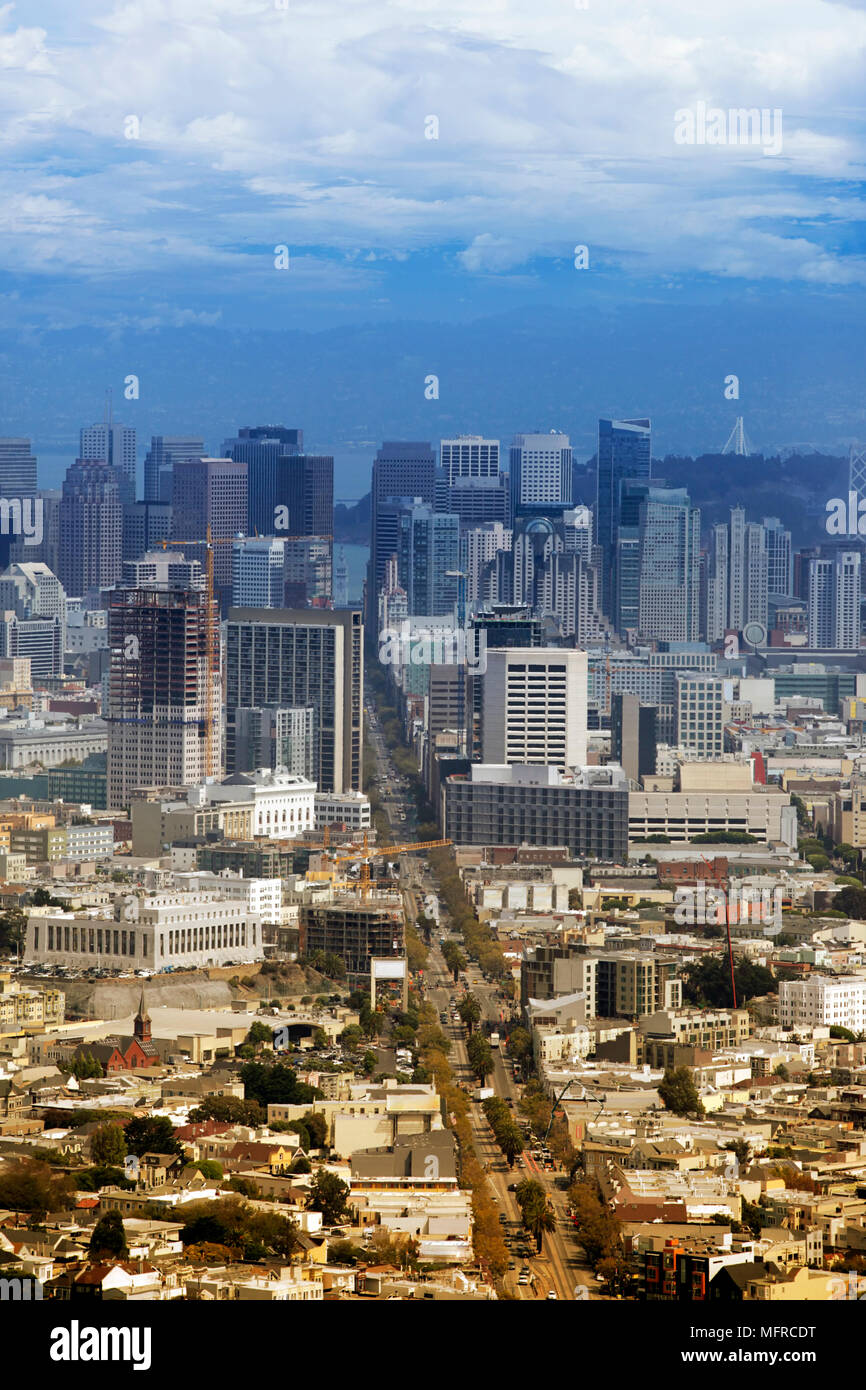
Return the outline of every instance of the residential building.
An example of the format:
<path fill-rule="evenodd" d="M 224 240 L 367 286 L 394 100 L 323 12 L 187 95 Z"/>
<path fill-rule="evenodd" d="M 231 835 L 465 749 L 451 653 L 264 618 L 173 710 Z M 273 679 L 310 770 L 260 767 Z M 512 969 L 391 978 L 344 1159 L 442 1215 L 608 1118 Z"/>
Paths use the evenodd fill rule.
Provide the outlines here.
<path fill-rule="evenodd" d="M 594 515 L 597 543 L 602 547 L 604 584 L 602 599 L 603 610 L 611 613 L 615 584 L 613 572 L 618 531 L 620 523 L 621 485 L 625 479 L 648 479 L 651 475 L 651 421 L 643 418 L 626 420 L 599 419 L 598 431 L 597 470 L 597 495 Z"/>
<path fill-rule="evenodd" d="M 677 710 L 677 747 L 708 759 L 720 758 L 725 751 L 725 725 L 729 717 L 731 685 L 718 676 L 694 673 L 676 674 Z"/>
<path fill-rule="evenodd" d="M 848 975 L 835 978 L 823 975 L 813 975 L 804 979 L 779 981 L 779 1021 L 782 1027 L 798 1030 L 821 1026 L 842 1027 L 861 1034 L 866 1028 L 866 979 L 860 976 Z"/>
<path fill-rule="evenodd" d="M 642 704 L 637 695 L 618 692 L 611 695 L 611 756 L 613 761 L 619 764 L 630 781 L 637 782 L 645 775 L 653 775 L 656 770 L 657 739 L 656 734 L 656 707 Z"/>
<path fill-rule="evenodd" d="M 261 768 L 281 769 L 310 780 L 315 780 L 317 761 L 317 714 L 314 705 L 289 708 L 269 707 L 237 708 L 235 712 L 234 735 L 234 768 L 236 772 L 251 772 Z"/>
<path fill-rule="evenodd" d="M 236 709 L 270 705 L 285 708 L 313 707 L 316 711 L 316 744 L 313 779 L 320 791 L 362 790 L 363 688 L 362 655 L 363 626 L 360 612 L 348 611 L 234 608 L 229 611 L 226 629 L 226 673 L 227 769 L 235 770 Z"/>
<path fill-rule="evenodd" d="M 812 559 L 808 564 L 808 642 L 809 648 L 858 651 L 860 646 L 861 556 L 856 549 L 841 549 Z"/>

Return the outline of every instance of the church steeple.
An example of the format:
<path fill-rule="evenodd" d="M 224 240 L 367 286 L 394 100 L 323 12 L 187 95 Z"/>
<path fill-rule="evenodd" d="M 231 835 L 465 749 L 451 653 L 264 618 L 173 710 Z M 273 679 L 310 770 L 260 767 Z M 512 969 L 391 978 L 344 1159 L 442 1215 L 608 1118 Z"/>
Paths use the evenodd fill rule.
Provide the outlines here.
<path fill-rule="evenodd" d="M 134 1037 L 140 1042 L 151 1041 L 151 1020 L 146 1007 L 144 993 L 144 989 L 142 988 L 138 1010 L 134 1020 Z"/>

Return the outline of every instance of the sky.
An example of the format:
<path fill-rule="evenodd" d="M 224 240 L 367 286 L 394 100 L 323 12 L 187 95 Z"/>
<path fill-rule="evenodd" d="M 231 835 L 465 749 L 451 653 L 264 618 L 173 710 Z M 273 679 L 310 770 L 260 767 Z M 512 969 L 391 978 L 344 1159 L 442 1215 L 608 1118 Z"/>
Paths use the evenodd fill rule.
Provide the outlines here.
<path fill-rule="evenodd" d="M 266 373 L 266 334 L 323 335 L 390 327 L 401 344 L 410 325 L 488 325 L 489 342 L 531 325 L 543 360 L 546 315 L 570 314 L 576 352 L 586 351 L 600 321 L 630 321 L 652 355 L 657 324 L 679 314 L 741 346 L 746 377 L 757 372 L 752 347 L 757 312 L 768 341 L 832 341 L 834 321 L 864 322 L 864 67 L 866 0 L 729 0 L 718 6 L 686 0 L 467 0 L 430 6 L 411 0 L 178 0 L 29 0 L 0 6 L 0 433 L 28 430 L 53 449 L 64 445 L 82 393 L 98 419 L 106 385 L 120 391 L 135 343 L 143 382 L 166 348 L 239 335 Z M 862 371 L 857 340 L 826 376 L 826 417 L 798 421 L 794 436 L 833 445 L 866 431 L 855 407 Z M 24 402 L 13 359 L 55 358 L 60 342 L 69 368 L 37 410 Z M 765 112 L 765 143 L 738 143 L 727 112 L 741 108 Z M 315 435 L 339 448 L 354 422 L 315 403 Z M 653 414 L 656 401 L 624 398 L 656 384 L 637 373 L 621 392 L 623 413 Z M 786 442 L 784 382 L 766 430 L 766 447 Z M 666 442 L 674 450 L 718 429 L 698 416 Z M 719 142 L 700 141 L 700 104 L 724 114 Z M 401 410 L 382 382 L 383 406 L 368 410 L 372 435 Z M 211 399 L 244 414 L 228 379 L 211 383 Z M 93 365 L 88 346 L 94 331 L 118 358 Z M 143 432 L 159 414 L 143 388 L 137 411 Z M 181 382 L 162 403 L 183 410 Z"/>

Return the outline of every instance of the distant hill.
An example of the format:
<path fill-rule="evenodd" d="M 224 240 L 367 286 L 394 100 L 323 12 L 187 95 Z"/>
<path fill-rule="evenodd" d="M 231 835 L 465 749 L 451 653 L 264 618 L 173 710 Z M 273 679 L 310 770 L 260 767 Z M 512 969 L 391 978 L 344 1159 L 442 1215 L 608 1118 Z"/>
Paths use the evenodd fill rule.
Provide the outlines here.
<path fill-rule="evenodd" d="M 795 546 L 810 546 L 826 540 L 825 521 L 827 500 L 848 495 L 848 458 L 814 452 L 771 457 L 706 454 L 695 458 L 673 455 L 653 460 L 653 476 L 674 486 L 687 486 L 693 504 L 700 508 L 703 533 L 713 524 L 727 520 L 731 506 L 743 505 L 749 521 L 759 521 L 766 516 L 778 517 L 790 531 Z M 591 505 L 595 502 L 596 482 L 594 460 L 574 472 L 575 500 Z"/>
<path fill-rule="evenodd" d="M 348 544 L 369 544 L 371 516 L 371 497 L 369 492 L 353 505 L 349 506 L 338 502 L 334 508 L 334 540 Z"/>

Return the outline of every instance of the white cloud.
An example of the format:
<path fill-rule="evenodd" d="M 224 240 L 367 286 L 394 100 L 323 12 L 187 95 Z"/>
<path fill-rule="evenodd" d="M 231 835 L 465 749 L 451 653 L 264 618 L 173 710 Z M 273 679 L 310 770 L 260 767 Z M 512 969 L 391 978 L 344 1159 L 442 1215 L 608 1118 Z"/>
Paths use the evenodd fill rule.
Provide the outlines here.
<path fill-rule="evenodd" d="M 16 27 L 14 7 L 0 7 L 0 67 L 5 68 L 3 142 L 7 173 L 0 175 L 0 259 L 10 268 L 99 275 L 188 264 L 250 270 L 247 247 L 285 243 L 387 257 L 458 245 L 458 265 L 468 274 L 501 274 L 538 257 L 563 258 L 578 241 L 593 248 L 593 264 L 641 266 L 650 273 L 729 273 L 826 283 L 860 282 L 861 270 L 822 240 L 818 220 L 863 217 L 846 206 L 845 188 L 861 177 L 864 131 L 843 113 L 859 110 L 866 17 L 860 8 L 818 0 L 729 0 L 719 11 L 684 0 L 661 0 L 640 11 L 628 0 L 591 0 L 587 11 L 560 0 L 474 0 L 431 8 L 420 0 L 292 0 L 284 12 L 268 0 L 80 0 L 73 13 L 58 0 L 41 0 L 40 27 Z M 674 112 L 699 100 L 722 106 L 783 108 L 784 152 L 775 161 L 743 148 L 682 148 L 672 142 Z M 124 139 L 124 120 L 132 113 L 140 119 L 140 140 Z M 424 139 L 425 118 L 438 116 L 439 140 Z M 830 210 L 824 180 L 832 180 L 836 204 Z"/>

